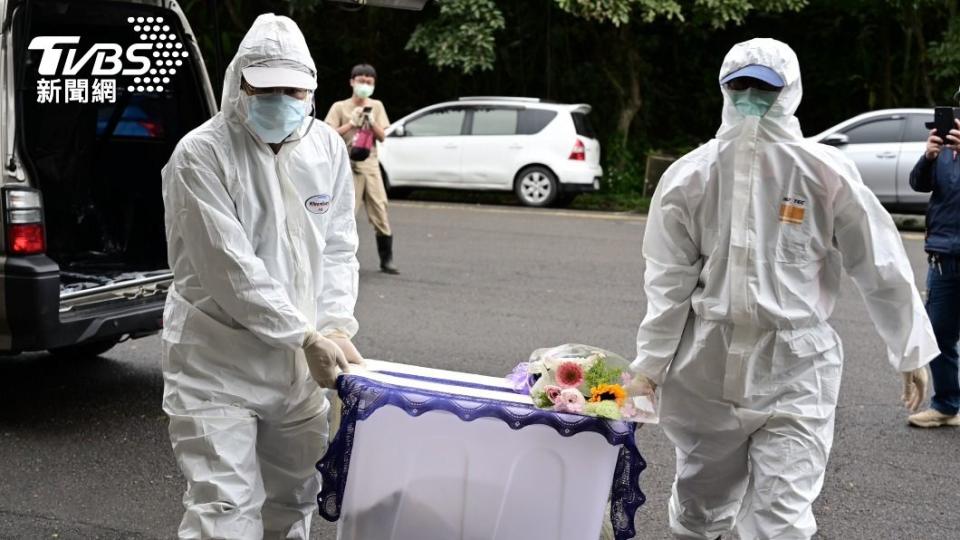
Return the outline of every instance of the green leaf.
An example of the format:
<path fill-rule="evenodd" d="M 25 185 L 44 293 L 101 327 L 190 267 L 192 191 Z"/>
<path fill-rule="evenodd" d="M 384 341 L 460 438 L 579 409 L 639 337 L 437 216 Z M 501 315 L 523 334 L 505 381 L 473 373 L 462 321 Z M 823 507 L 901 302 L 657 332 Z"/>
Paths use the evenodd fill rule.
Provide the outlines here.
<path fill-rule="evenodd" d="M 585 372 L 585 385 L 591 389 L 602 384 L 619 384 L 622 369 L 615 367 L 608 367 L 602 356 Z"/>
<path fill-rule="evenodd" d="M 429 62 L 439 68 L 454 67 L 466 74 L 479 70 L 489 70 L 493 68 L 495 57 L 495 33 L 505 27 L 503 14 L 492 0 L 438 0 L 433 3 L 439 6 L 439 16 L 421 24 L 415 29 L 406 45 L 406 49 L 425 54 Z"/>

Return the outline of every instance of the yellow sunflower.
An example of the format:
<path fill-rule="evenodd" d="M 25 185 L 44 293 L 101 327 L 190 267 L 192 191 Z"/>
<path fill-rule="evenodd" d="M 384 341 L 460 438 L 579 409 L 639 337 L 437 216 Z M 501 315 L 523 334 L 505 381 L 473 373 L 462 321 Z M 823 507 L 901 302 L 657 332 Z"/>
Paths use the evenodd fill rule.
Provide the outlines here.
<path fill-rule="evenodd" d="M 627 396 L 626 392 L 622 386 L 618 384 L 601 384 L 601 385 L 591 388 L 591 396 L 589 401 L 594 402 L 600 402 L 606 400 L 611 400 L 616 401 L 618 407 L 623 405 L 623 403 Z"/>

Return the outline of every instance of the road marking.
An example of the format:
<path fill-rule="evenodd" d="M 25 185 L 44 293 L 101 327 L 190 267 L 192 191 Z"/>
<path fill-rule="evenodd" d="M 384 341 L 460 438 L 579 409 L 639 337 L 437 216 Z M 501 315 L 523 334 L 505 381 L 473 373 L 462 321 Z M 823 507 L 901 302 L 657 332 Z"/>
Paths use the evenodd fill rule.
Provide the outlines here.
<path fill-rule="evenodd" d="M 531 208 L 515 208 L 484 205 L 447 203 L 438 203 L 422 201 L 391 201 L 390 205 L 403 207 L 469 211 L 485 213 L 534 215 L 560 217 L 572 217 L 586 219 L 614 221 L 627 221 L 644 222 L 648 216 L 623 212 L 568 210 L 555 210 Z M 904 240 L 917 241 L 925 241 L 925 233 L 908 231 L 899 233 Z"/>
<path fill-rule="evenodd" d="M 391 206 L 453 210 L 460 210 L 487 213 L 510 214 L 518 214 L 559 217 L 572 217 L 586 219 L 617 221 L 629 221 L 646 222 L 646 215 L 623 212 L 590 211 L 576 210 L 557 210 L 530 208 L 518 208 L 478 205 L 466 204 L 438 203 L 417 201 L 390 201 Z"/>

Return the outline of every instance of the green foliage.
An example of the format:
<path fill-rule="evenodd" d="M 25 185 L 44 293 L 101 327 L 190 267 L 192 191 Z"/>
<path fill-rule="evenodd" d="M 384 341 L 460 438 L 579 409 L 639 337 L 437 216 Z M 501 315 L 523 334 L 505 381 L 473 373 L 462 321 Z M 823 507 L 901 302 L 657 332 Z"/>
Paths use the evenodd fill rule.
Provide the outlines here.
<path fill-rule="evenodd" d="M 955 17 L 950 20 L 948 29 L 940 40 L 931 42 L 928 54 L 933 66 L 932 75 L 937 79 L 948 86 L 952 91 L 960 82 L 960 18 Z"/>
<path fill-rule="evenodd" d="M 599 360 L 593 363 L 591 367 L 586 370 L 584 377 L 584 386 L 591 389 L 602 384 L 619 384 L 622 368 L 609 367 L 601 356 Z"/>
<path fill-rule="evenodd" d="M 439 16 L 418 26 L 411 36 L 405 47 L 409 50 L 424 53 L 432 64 L 439 68 L 454 67 L 466 74 L 479 70 L 489 70 L 493 68 L 495 56 L 495 33 L 505 27 L 504 16 L 493 0 L 434 0 L 439 6 Z"/>
<path fill-rule="evenodd" d="M 537 407 L 546 409 L 548 408 L 552 408 L 553 404 L 548 397 L 544 391 L 538 391 L 531 395 L 532 400 Z"/>
<path fill-rule="evenodd" d="M 603 187 L 605 192 L 618 195 L 634 193 L 643 193 L 645 169 L 645 165 L 641 155 L 637 151 L 626 144 L 622 137 L 614 136 L 609 139 L 604 147 L 607 166 L 604 172 Z"/>
<path fill-rule="evenodd" d="M 678 0 L 555 0 L 558 6 L 566 12 L 589 21 L 600 22 L 609 22 L 617 26 L 628 23 L 634 10 L 639 11 L 639 19 L 648 23 L 659 17 L 682 22 L 688 21 L 688 14 L 696 15 L 692 22 L 705 21 L 714 28 L 720 28 L 729 23 L 741 23 L 751 11 L 774 13 L 799 10 L 806 6 L 808 0 L 695 0 L 682 2 Z"/>
<path fill-rule="evenodd" d="M 595 22 L 609 22 L 616 26 L 628 23 L 634 9 L 640 10 L 642 19 L 649 22 L 659 16 L 669 19 L 683 20 L 682 8 L 679 2 L 674 0 L 555 0 L 557 5 L 563 10 L 578 17 Z"/>
<path fill-rule="evenodd" d="M 798 11 L 807 6 L 808 0 L 694 0 L 692 11 L 698 16 L 697 20 L 705 21 L 711 28 L 718 29 L 731 23 L 739 25 L 743 23 L 746 18 L 751 12 L 766 13 L 781 13 L 791 11 Z"/>
<path fill-rule="evenodd" d="M 599 402 L 588 402 L 585 407 L 585 412 L 603 418 L 614 420 L 620 420 L 622 416 L 616 402 L 607 400 Z"/>

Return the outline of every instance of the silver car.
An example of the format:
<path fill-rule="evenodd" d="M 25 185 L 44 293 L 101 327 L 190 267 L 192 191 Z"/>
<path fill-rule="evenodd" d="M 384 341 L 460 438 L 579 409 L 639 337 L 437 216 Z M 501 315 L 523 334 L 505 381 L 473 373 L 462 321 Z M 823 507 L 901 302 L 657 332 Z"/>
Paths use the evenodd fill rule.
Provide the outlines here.
<path fill-rule="evenodd" d="M 888 109 L 865 113 L 838 124 L 809 139 L 836 147 L 854 161 L 865 183 L 885 207 L 892 211 L 910 213 L 925 213 L 930 194 L 913 192 L 909 184 L 909 174 L 924 152 L 925 142 L 929 135 L 929 130 L 924 124 L 933 120 L 933 109 L 918 109 Z"/>

